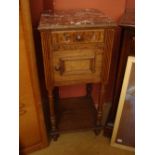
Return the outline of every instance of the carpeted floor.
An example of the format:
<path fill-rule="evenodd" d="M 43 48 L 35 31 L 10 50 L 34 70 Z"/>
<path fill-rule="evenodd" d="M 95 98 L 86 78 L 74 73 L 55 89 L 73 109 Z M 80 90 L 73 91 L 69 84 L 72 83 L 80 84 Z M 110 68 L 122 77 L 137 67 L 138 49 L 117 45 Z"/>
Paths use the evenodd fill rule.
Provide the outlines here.
<path fill-rule="evenodd" d="M 85 132 L 81 132 L 71 133 L 61 134 L 57 141 L 55 142 L 51 141 L 50 145 L 46 148 L 39 151 L 34 152 L 29 155 L 133 155 L 136 153 L 128 151 L 116 148 L 110 146 L 110 139 L 107 138 L 102 136 L 102 134 L 98 135 L 100 136 L 95 136 L 95 135 L 92 131 L 89 131 Z"/>

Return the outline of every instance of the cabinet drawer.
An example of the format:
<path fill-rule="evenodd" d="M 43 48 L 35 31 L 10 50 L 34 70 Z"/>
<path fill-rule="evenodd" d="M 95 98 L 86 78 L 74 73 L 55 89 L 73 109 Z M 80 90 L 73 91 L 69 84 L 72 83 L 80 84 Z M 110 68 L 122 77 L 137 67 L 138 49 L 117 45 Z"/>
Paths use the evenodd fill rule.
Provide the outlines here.
<path fill-rule="evenodd" d="M 73 30 L 69 30 L 71 31 L 59 31 L 51 32 L 52 34 L 52 45 L 64 44 L 85 43 L 103 43 L 104 39 L 104 30 L 75 30 L 77 31 Z"/>
<path fill-rule="evenodd" d="M 101 67 L 102 57 L 102 50 L 88 50 L 90 49 L 82 51 L 83 50 L 78 50 L 74 52 L 72 51 L 58 52 L 54 52 L 53 54 L 54 80 L 56 84 L 57 85 L 61 85 L 61 83 L 73 82 L 74 84 L 74 80 L 77 84 L 77 81 L 84 81 L 86 80 L 92 82 L 99 82 L 100 80 Z"/>

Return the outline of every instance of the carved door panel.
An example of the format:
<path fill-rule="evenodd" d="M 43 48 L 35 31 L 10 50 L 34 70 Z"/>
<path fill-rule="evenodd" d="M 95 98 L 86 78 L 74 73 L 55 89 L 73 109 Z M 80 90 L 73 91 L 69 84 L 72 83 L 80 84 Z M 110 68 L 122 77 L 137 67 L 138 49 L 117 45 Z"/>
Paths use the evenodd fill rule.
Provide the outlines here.
<path fill-rule="evenodd" d="M 54 70 L 54 79 L 55 83 L 71 81 L 73 81 L 88 80 L 94 82 L 99 82 L 100 80 L 101 69 L 102 61 L 102 55 L 103 51 L 101 50 L 76 50 L 72 51 L 67 51 L 53 52 L 53 60 L 54 66 L 53 64 Z"/>

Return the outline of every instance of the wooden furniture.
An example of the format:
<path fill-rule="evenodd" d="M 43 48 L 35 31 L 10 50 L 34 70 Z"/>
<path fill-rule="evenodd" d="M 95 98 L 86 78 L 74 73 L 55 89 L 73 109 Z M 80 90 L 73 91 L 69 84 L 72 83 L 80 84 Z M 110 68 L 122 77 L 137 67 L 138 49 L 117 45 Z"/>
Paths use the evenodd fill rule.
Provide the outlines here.
<path fill-rule="evenodd" d="M 126 65 L 128 56 L 134 56 L 135 54 L 135 17 L 134 10 L 126 10 L 126 11 L 122 17 L 119 26 L 120 24 L 120 26 L 122 30 L 121 42 L 120 49 L 120 54 L 118 62 L 116 82 L 114 91 L 114 95 L 112 105 L 107 121 L 106 125 L 104 129 L 104 135 L 111 136 L 114 122 L 117 109 L 118 104 L 123 81 L 125 70 Z"/>
<path fill-rule="evenodd" d="M 99 11 L 94 9 L 78 9 L 76 10 L 56 10 L 54 14 L 51 13 L 50 10 L 45 12 L 41 15 L 39 26 L 38 28 L 41 36 L 44 65 L 45 76 L 46 82 L 46 86 L 48 93 L 51 115 L 51 123 L 52 127 L 51 134 L 55 141 L 60 133 L 58 132 L 86 129 L 94 129 L 97 135 L 99 133 L 102 127 L 101 125 L 102 113 L 102 106 L 104 102 L 104 87 L 109 81 L 109 73 L 111 62 L 113 44 L 116 24 L 109 18 Z M 59 99 L 58 87 L 66 85 L 72 85 L 75 84 L 87 84 L 87 92 L 86 96 L 78 98 Z M 91 97 L 91 83 L 100 83 L 100 99 L 97 111 L 94 107 L 93 101 Z"/>
<path fill-rule="evenodd" d="M 42 104 L 39 86 L 38 79 L 36 63 L 35 53 L 32 34 L 32 29 L 30 17 L 29 2 L 30 1 L 20 0 L 20 8 L 19 12 L 20 22 L 19 29 L 20 27 L 19 36 L 20 43 L 19 50 L 19 134 L 20 140 L 19 138 L 20 148 L 20 154 L 26 154 L 35 150 L 40 149 L 48 145 L 46 130 L 44 122 L 44 118 L 42 108 Z"/>
<path fill-rule="evenodd" d="M 135 146 L 135 58 L 130 56 L 128 58 L 125 74 L 123 82 L 123 84 L 120 97 L 115 121 L 114 128 L 111 141 L 111 145 L 117 147 L 133 151 Z"/>

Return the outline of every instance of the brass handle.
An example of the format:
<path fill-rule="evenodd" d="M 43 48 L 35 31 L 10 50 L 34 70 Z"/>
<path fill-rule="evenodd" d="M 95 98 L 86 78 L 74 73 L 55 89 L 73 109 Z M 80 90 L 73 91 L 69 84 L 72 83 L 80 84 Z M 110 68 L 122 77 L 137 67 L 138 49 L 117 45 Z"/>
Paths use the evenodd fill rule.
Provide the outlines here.
<path fill-rule="evenodd" d="M 62 70 L 61 69 L 61 68 L 58 64 L 56 67 L 55 65 L 55 70 L 58 71 Z"/>
<path fill-rule="evenodd" d="M 62 60 L 59 65 L 57 65 L 53 68 L 55 68 L 55 71 L 59 71 L 61 76 L 62 74 L 63 76 L 64 70 L 64 62 Z"/>

